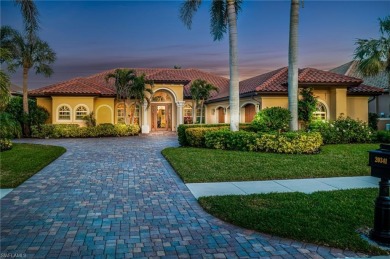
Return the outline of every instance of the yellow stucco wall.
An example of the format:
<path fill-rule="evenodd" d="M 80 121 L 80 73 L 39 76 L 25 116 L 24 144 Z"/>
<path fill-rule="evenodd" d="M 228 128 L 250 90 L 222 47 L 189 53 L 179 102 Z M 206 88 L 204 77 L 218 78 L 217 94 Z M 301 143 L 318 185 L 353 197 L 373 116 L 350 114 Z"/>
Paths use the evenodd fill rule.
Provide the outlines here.
<path fill-rule="evenodd" d="M 51 124 L 52 122 L 53 113 L 52 112 L 52 101 L 51 97 L 43 97 L 41 98 L 36 98 L 37 102 L 37 105 L 42 107 L 46 109 L 49 113 L 49 117 L 47 121 L 46 122 L 47 124 Z"/>
<path fill-rule="evenodd" d="M 115 101 L 115 98 L 97 98 L 95 99 L 94 108 L 94 112 L 97 124 L 107 123 L 111 123 L 114 124 Z"/>
<path fill-rule="evenodd" d="M 262 100 L 261 109 L 267 108 L 270 107 L 280 107 L 288 109 L 288 100 L 287 96 L 265 96 L 260 100 Z"/>
<path fill-rule="evenodd" d="M 334 120 L 338 118 L 340 116 L 348 116 L 347 107 L 347 89 L 345 88 L 332 88 L 330 92 L 331 97 L 330 104 L 330 120 Z"/>
<path fill-rule="evenodd" d="M 93 111 L 94 111 L 94 97 L 79 97 L 53 96 L 52 99 L 52 104 L 51 111 L 53 115 L 52 118 L 52 123 L 55 124 L 75 124 L 84 125 L 84 122 L 81 120 L 76 120 L 75 116 L 75 112 L 78 106 L 81 105 L 87 107 L 87 114 L 88 114 Z M 64 105 L 70 108 L 71 112 L 71 116 L 70 120 L 59 120 L 58 115 L 58 109 Z"/>
<path fill-rule="evenodd" d="M 354 97 L 347 97 L 347 114 L 349 117 L 367 122 L 368 120 L 368 97 L 352 96 Z"/>
<path fill-rule="evenodd" d="M 37 97 L 37 103 L 48 110 L 52 116 L 48 123 L 59 124 L 63 123 L 67 124 L 71 123 L 84 125 L 84 121 L 79 121 L 75 119 L 75 113 L 76 109 L 79 105 L 83 105 L 87 107 L 89 113 L 93 111 L 98 124 L 105 123 L 117 123 L 117 102 L 114 97 L 107 98 L 87 97 L 70 97 L 55 96 L 51 97 Z M 325 88 L 316 87 L 314 91 L 314 96 L 324 103 L 328 111 L 328 118 L 332 120 L 336 119 L 340 114 L 365 121 L 368 121 L 368 97 L 354 96 L 347 96 L 347 88 L 323 87 Z M 171 96 L 172 110 L 172 130 L 176 130 L 177 122 L 181 119 L 177 117 L 180 111 L 184 118 L 184 107 L 178 108 L 177 102 L 184 102 L 192 106 L 192 100 L 183 100 L 183 85 L 177 85 L 155 84 L 153 88 L 154 92 L 164 91 Z M 287 95 L 281 96 L 256 96 L 256 100 L 250 97 L 240 98 L 240 122 L 245 122 L 245 110 L 244 105 L 248 103 L 255 104 L 257 109 L 261 109 L 278 106 L 284 108 L 288 108 L 288 99 Z M 206 119 L 206 123 L 218 123 L 219 119 L 219 114 L 217 110 L 220 106 L 226 110 L 224 117 L 225 123 L 229 123 L 230 117 L 229 100 L 208 104 L 205 109 Z M 58 108 L 63 105 L 69 107 L 71 111 L 71 120 L 58 120 Z M 151 126 L 152 119 L 150 106 L 145 115 L 142 106 L 140 108 L 140 127 L 145 116 L 147 119 L 147 124 Z M 129 101 L 127 107 L 127 115 L 130 115 L 130 107 L 133 101 Z"/>

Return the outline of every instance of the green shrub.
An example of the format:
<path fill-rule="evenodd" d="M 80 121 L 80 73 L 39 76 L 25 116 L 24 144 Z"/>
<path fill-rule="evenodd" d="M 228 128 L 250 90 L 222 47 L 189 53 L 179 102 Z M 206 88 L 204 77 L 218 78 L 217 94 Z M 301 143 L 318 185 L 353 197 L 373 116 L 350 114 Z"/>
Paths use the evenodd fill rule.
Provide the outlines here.
<path fill-rule="evenodd" d="M 46 122 L 49 117 L 49 112 L 44 108 L 37 105 L 36 100 L 32 99 L 28 99 L 29 113 L 28 115 L 24 113 L 23 108 L 23 101 L 22 97 L 12 97 L 5 110 L 8 113 L 12 116 L 14 120 L 18 121 L 21 126 L 26 123 L 30 127 L 30 131 L 32 131 L 31 127 L 35 126 L 39 128 L 42 125 Z M 25 135 L 28 132 L 24 132 Z"/>
<path fill-rule="evenodd" d="M 384 130 L 376 132 L 376 136 L 374 137 L 376 137 L 375 141 L 377 142 L 386 143 L 390 143 L 390 131 L 387 131 Z"/>
<path fill-rule="evenodd" d="M 140 129 L 138 125 L 131 125 L 119 124 L 115 125 L 108 123 L 106 124 L 101 124 L 97 126 L 93 127 L 81 127 L 77 124 L 50 124 L 42 125 L 39 130 L 37 126 L 32 127 L 32 136 L 36 138 L 73 138 L 96 137 L 100 137 L 123 136 L 131 136 L 139 134 Z"/>
<path fill-rule="evenodd" d="M 257 151 L 256 144 L 256 139 L 259 134 L 252 132 L 240 131 L 236 132 L 232 132 L 228 130 L 221 130 L 217 131 L 207 132 L 205 135 L 205 145 L 207 148 L 220 149 L 232 150 L 247 151 Z"/>
<path fill-rule="evenodd" d="M 378 118 L 379 118 L 378 114 L 374 113 L 369 113 L 368 120 L 368 124 L 371 129 L 376 131 L 377 129 L 378 131 Z"/>
<path fill-rule="evenodd" d="M 131 136 L 138 135 L 140 131 L 140 129 L 139 125 L 135 124 L 126 125 L 124 124 L 117 124 L 114 126 L 115 130 L 116 136 Z"/>
<path fill-rule="evenodd" d="M 260 132 L 283 131 L 287 131 L 289 128 L 289 123 L 291 120 L 291 115 L 290 111 L 284 108 L 278 107 L 269 107 L 271 108 L 266 108 L 257 113 L 253 121 L 252 122 L 252 126 L 256 131 Z"/>
<path fill-rule="evenodd" d="M 212 132 L 207 132 L 205 138 L 206 147 L 216 149 L 236 150 L 245 151 L 260 151 L 278 153 L 291 153 L 308 154 L 317 153 L 322 143 L 322 138 L 320 134 L 316 132 L 312 133 L 297 132 L 277 133 L 257 133 L 240 131 L 238 132 L 232 132 L 224 130 Z"/>
<path fill-rule="evenodd" d="M 319 149 L 323 142 L 321 135 L 317 132 L 308 133 L 300 132 L 289 132 L 281 134 L 264 134 L 257 138 L 256 146 L 259 151 L 272 152 L 276 153 L 297 154 L 311 154 L 319 152 Z"/>
<path fill-rule="evenodd" d="M 313 114 L 316 110 L 317 102 L 318 102 L 316 97 L 314 96 L 312 88 L 302 88 L 300 91 L 302 98 L 298 100 L 298 119 L 304 122 L 305 127 L 312 121 L 313 115 Z"/>
<path fill-rule="evenodd" d="M 11 114 L 5 112 L 1 112 L 0 115 L 0 139 L 7 139 L 18 138 L 20 137 L 22 132 L 21 125 L 13 118 Z"/>
<path fill-rule="evenodd" d="M 373 135 L 369 126 L 365 122 L 358 120 L 354 120 L 348 117 L 347 118 L 339 117 L 338 119 L 332 122 L 323 121 L 319 121 L 312 122 L 309 126 L 309 131 L 315 131 L 319 132 L 322 136 L 323 140 L 325 144 L 336 144 L 359 143 L 366 143 L 372 141 Z"/>
<path fill-rule="evenodd" d="M 12 143 L 10 139 L 2 138 L 0 140 L 0 152 L 1 152 L 12 149 Z"/>
<path fill-rule="evenodd" d="M 205 134 L 208 132 L 212 131 L 216 131 L 224 128 L 227 129 L 226 125 L 225 127 L 214 127 L 194 128 L 187 128 L 185 131 L 186 136 L 186 140 L 189 146 L 194 147 L 205 147 Z"/>
<path fill-rule="evenodd" d="M 225 127 L 229 128 L 230 124 L 182 124 L 178 126 L 177 131 L 179 144 L 182 146 L 188 146 L 189 144 L 186 137 L 186 129 L 191 128 L 201 128 L 220 127 Z M 247 131 L 255 131 L 252 126 L 251 124 L 246 123 L 242 123 L 238 126 L 240 126 L 240 129 Z"/>

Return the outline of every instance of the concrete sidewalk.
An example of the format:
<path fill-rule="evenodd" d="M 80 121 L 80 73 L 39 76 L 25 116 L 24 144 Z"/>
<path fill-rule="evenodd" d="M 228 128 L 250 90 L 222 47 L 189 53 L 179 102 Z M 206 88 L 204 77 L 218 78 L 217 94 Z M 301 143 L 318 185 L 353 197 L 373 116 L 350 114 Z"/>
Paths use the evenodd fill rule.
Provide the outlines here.
<path fill-rule="evenodd" d="M 196 198 L 204 196 L 231 195 L 242 195 L 266 193 L 277 192 L 297 192 L 310 193 L 318 191 L 329 191 L 345 189 L 370 188 L 378 188 L 379 178 L 368 176 L 359 176 L 357 177 L 343 177 L 321 178 L 303 179 L 281 180 L 259 181 L 228 182 L 208 183 L 192 183 L 186 184 L 189 189 Z"/>

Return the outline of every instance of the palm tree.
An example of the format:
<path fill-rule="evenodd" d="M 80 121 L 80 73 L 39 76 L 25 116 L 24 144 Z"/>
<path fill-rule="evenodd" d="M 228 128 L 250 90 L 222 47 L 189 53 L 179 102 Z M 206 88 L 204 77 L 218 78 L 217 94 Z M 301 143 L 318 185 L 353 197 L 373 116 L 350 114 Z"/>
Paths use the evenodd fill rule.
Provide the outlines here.
<path fill-rule="evenodd" d="M 381 35 L 379 39 L 358 39 L 356 43 L 357 47 L 354 53 L 354 58 L 359 61 L 358 70 L 365 76 L 374 76 L 384 70 L 387 72 L 389 86 L 390 84 L 390 16 L 388 16 L 383 19 L 379 19 Z"/>
<path fill-rule="evenodd" d="M 115 73 L 110 73 L 105 76 L 105 79 L 107 83 L 111 78 L 115 79 L 114 85 L 117 95 L 117 99 L 124 102 L 124 108 L 125 124 L 127 124 L 126 102 L 130 97 L 129 93 L 131 84 L 133 83 L 136 77 L 135 72 L 134 70 L 124 69 L 117 69 L 113 72 Z"/>
<path fill-rule="evenodd" d="M 196 110 L 198 103 L 200 106 L 200 123 L 202 123 L 203 119 L 203 110 L 205 101 L 209 98 L 210 98 L 212 90 L 213 91 L 219 91 L 219 89 L 213 85 L 206 82 L 206 81 L 200 79 L 196 79 L 192 84 L 190 88 L 191 94 L 194 101 L 193 110 L 193 124 L 196 119 Z"/>
<path fill-rule="evenodd" d="M 143 104 L 146 100 L 147 104 L 147 108 L 149 108 L 151 101 L 151 97 L 153 94 L 153 89 L 152 91 L 153 86 L 153 82 L 145 79 L 145 75 L 143 73 L 141 76 L 135 77 L 129 89 L 129 96 L 134 98 L 135 102 L 134 103 L 134 110 L 137 105 Z M 134 115 L 132 118 L 132 123 L 134 123 Z M 149 95 L 145 94 L 148 93 Z"/>
<path fill-rule="evenodd" d="M 239 131 L 239 84 L 237 46 L 237 14 L 240 10 L 240 6 L 243 0 L 213 0 L 211 4 L 210 15 L 211 13 L 211 33 L 215 40 L 221 40 L 228 29 L 229 29 L 229 55 L 230 75 L 229 96 L 231 110 L 230 117 L 230 131 Z M 180 12 L 180 17 L 184 24 L 190 29 L 192 24 L 192 19 L 194 14 L 198 9 L 202 1 L 200 0 L 188 0 L 183 3 Z"/>
<path fill-rule="evenodd" d="M 42 74 L 46 77 L 49 77 L 54 72 L 50 66 L 56 59 L 56 53 L 52 50 L 47 42 L 41 40 L 39 37 L 35 36 L 33 43 L 29 39 L 29 35 L 23 35 L 17 31 L 8 26 L 2 26 L 0 30 L 1 40 L 1 46 L 11 52 L 12 58 L 8 65 L 8 69 L 12 71 L 19 67 L 23 68 L 23 111 L 27 114 L 29 113 L 28 106 L 28 76 L 30 68 L 34 68 L 36 74 Z M 24 125 L 25 134 L 29 134 L 28 124 Z"/>
<path fill-rule="evenodd" d="M 9 101 L 10 95 L 9 86 L 10 88 L 10 79 L 8 74 L 0 68 L 0 111 L 4 110 Z M 12 59 L 11 52 L 8 50 L 4 48 L 0 48 L 0 59 L 2 63 L 5 62 L 10 62 Z"/>
<path fill-rule="evenodd" d="M 33 42 L 37 31 L 39 28 L 39 21 L 38 19 L 39 13 L 34 1 L 30 0 L 15 0 L 15 4 L 19 6 L 22 14 L 23 18 L 24 25 L 27 36 L 29 42 Z"/>
<path fill-rule="evenodd" d="M 290 122 L 290 130 L 294 131 L 298 131 L 298 34 L 299 12 L 299 0 L 291 0 L 290 21 L 289 41 L 288 74 L 288 97 L 289 109 L 291 113 L 292 118 Z"/>

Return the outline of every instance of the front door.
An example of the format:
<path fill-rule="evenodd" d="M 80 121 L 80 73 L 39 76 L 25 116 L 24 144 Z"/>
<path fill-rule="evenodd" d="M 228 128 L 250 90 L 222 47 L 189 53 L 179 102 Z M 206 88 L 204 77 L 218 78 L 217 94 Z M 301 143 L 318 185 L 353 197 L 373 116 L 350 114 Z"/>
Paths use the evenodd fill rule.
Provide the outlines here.
<path fill-rule="evenodd" d="M 255 105 L 251 104 L 249 104 L 245 106 L 245 122 L 248 123 L 252 122 L 256 114 L 255 107 Z"/>
<path fill-rule="evenodd" d="M 152 104 L 152 130 L 159 130 L 163 131 L 170 130 L 171 128 L 171 112 L 172 114 L 171 104 Z"/>
<path fill-rule="evenodd" d="M 218 108 L 218 123 L 225 123 L 225 115 L 224 108 L 220 108 L 222 107 Z"/>

